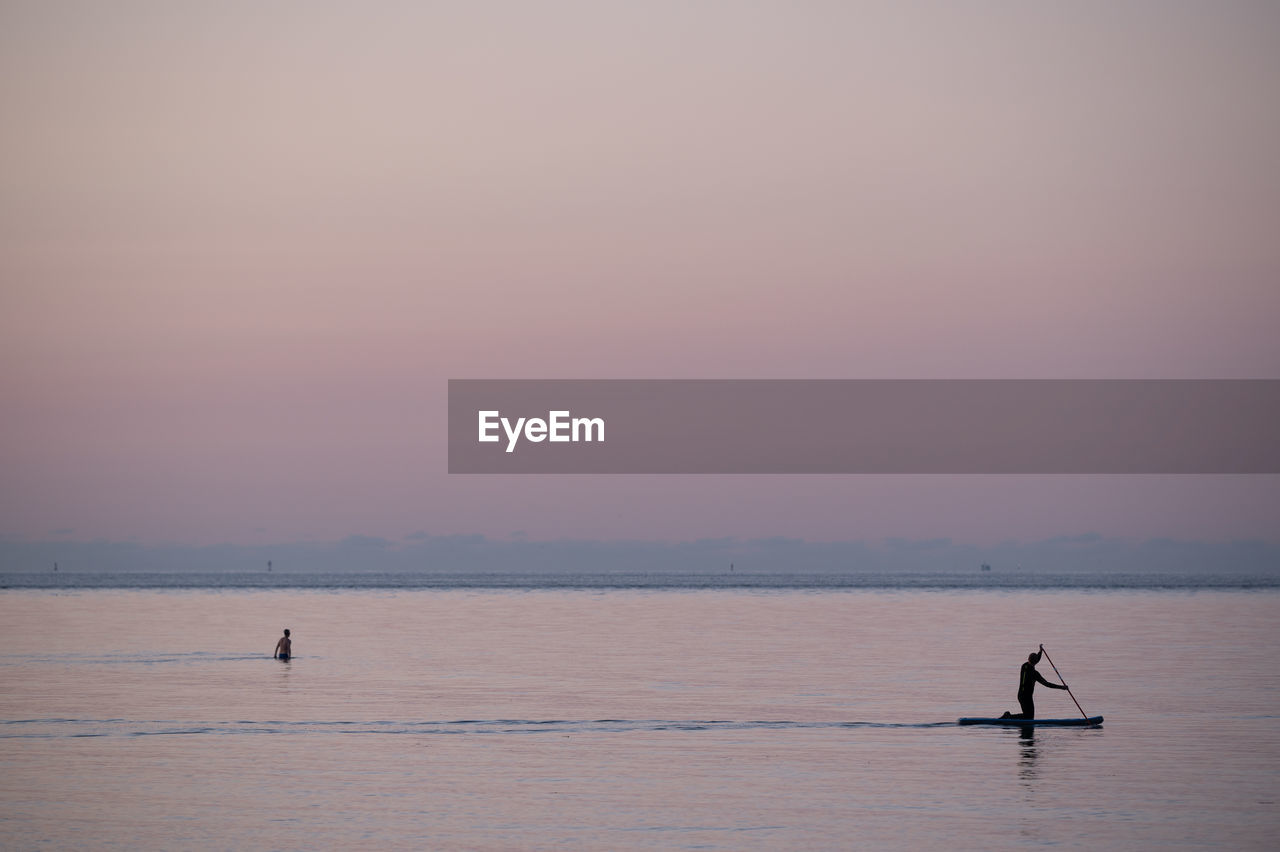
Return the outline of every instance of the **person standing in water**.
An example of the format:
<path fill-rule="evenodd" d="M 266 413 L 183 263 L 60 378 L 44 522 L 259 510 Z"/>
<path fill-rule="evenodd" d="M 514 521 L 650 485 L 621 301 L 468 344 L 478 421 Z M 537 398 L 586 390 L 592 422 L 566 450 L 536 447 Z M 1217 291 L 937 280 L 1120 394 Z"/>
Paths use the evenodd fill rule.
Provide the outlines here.
<path fill-rule="evenodd" d="M 1040 645 L 1040 651 L 1031 653 L 1027 661 L 1021 665 L 1017 697 L 1022 713 L 1014 715 L 1006 711 L 1001 718 L 1026 719 L 1030 720 L 1035 718 L 1033 692 L 1036 682 L 1041 683 L 1050 688 L 1057 689 L 1067 689 L 1066 684 L 1056 684 L 1045 680 L 1035 668 L 1041 657 L 1044 645 Z"/>
<path fill-rule="evenodd" d="M 278 641 L 275 649 L 274 656 L 279 659 L 284 660 L 290 659 L 291 655 L 291 647 L 290 630 L 286 628 L 283 632 L 283 636 Z"/>

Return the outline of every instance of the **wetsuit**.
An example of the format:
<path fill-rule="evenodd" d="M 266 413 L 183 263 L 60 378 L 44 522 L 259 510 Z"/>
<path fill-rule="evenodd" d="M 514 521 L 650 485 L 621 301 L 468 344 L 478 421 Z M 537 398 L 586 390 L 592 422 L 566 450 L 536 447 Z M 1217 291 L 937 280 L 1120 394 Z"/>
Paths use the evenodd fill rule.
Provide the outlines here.
<path fill-rule="evenodd" d="M 1017 696 L 1022 711 L 1020 718 L 1034 719 L 1033 691 L 1037 681 L 1053 688 L 1057 688 L 1057 684 L 1052 684 L 1043 678 L 1029 660 L 1021 665 L 1019 685 Z"/>

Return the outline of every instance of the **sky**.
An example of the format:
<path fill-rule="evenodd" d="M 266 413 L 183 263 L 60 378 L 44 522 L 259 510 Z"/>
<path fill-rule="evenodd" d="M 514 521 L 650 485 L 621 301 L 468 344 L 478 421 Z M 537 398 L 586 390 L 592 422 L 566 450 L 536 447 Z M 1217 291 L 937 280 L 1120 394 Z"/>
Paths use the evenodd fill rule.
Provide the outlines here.
<path fill-rule="evenodd" d="M 1280 98 L 1280 5 L 1253 2 L 919 3 L 655 3 L 0 2 L 0 535 L 19 540 L 101 540 L 208 545 L 479 534 L 497 538 L 673 541 L 784 536 L 816 541 L 949 538 L 978 544 L 1071 535 L 1280 540 L 1280 476 L 450 476 L 446 471 L 446 384 L 449 378 L 1280 378 Z"/>

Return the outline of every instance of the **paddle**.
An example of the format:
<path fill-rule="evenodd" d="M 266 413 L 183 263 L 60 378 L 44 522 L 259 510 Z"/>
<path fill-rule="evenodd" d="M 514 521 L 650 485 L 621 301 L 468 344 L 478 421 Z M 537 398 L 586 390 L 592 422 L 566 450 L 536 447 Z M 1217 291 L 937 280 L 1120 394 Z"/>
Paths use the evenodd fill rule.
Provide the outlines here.
<path fill-rule="evenodd" d="M 1083 710 L 1058 670 L 1044 648 L 1043 644 L 1040 644 L 1040 651 L 1050 663 L 1060 681 L 1061 681 L 1084 718 L 1089 719 L 1088 715 Z"/>

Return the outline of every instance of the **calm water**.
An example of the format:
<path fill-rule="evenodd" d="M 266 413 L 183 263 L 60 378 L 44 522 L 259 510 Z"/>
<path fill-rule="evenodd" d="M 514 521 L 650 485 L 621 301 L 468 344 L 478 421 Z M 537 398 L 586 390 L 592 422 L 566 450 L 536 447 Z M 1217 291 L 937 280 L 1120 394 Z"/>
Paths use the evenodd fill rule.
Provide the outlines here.
<path fill-rule="evenodd" d="M 7 848 L 759 849 L 946 848 L 1273 848 L 1280 833 L 1280 591 L 472 590 L 11 590 L 0 593 L 0 846 Z M 1014 709 L 1018 664 L 1042 641 L 1087 712 L 1106 716 L 1103 729 L 1002 729 L 956 727 L 955 718 Z M 1040 716 L 1076 715 L 1066 692 L 1038 690 Z M 285 664 L 268 658 L 282 627 L 292 628 L 297 658 Z"/>

